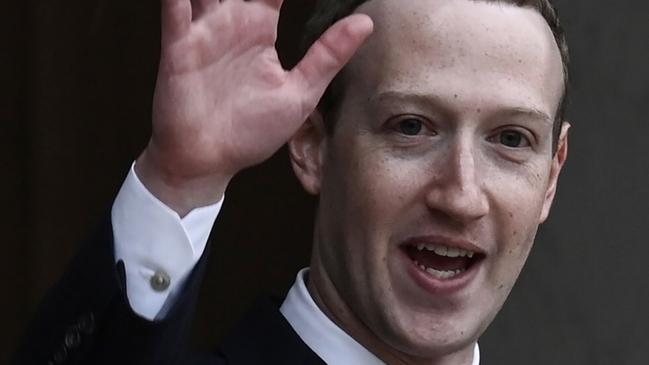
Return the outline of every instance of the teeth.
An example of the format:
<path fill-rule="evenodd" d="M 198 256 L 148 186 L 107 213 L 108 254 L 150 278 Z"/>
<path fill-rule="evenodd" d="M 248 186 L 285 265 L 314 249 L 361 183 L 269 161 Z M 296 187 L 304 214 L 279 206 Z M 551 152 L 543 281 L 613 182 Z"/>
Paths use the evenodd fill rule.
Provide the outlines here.
<path fill-rule="evenodd" d="M 445 246 L 436 246 L 433 251 L 438 255 L 441 256 L 447 256 L 448 248 Z"/>
<path fill-rule="evenodd" d="M 456 276 L 463 272 L 461 271 L 463 270 L 447 271 L 441 271 L 431 268 L 422 269 L 427 272 L 427 273 L 440 279 L 448 279 Z M 419 267 L 421 268 L 424 266 L 422 265 Z"/>
<path fill-rule="evenodd" d="M 428 251 L 433 252 L 438 255 L 441 256 L 449 257 L 453 258 L 458 257 L 465 257 L 472 258 L 475 253 L 470 251 L 465 250 L 460 248 L 453 247 L 449 247 L 441 245 L 425 244 L 421 243 L 416 246 L 418 251 L 423 251 L 424 249 Z"/>
<path fill-rule="evenodd" d="M 460 274 L 466 270 L 459 269 L 455 270 L 450 270 L 442 271 L 431 268 L 427 268 L 427 267 L 419 263 L 415 260 L 413 263 L 423 271 L 437 278 L 442 279 L 447 279 L 452 278 Z"/>
<path fill-rule="evenodd" d="M 451 257 L 458 257 L 460 252 L 459 253 L 459 249 L 455 248 L 448 248 L 446 254 L 446 256 Z"/>

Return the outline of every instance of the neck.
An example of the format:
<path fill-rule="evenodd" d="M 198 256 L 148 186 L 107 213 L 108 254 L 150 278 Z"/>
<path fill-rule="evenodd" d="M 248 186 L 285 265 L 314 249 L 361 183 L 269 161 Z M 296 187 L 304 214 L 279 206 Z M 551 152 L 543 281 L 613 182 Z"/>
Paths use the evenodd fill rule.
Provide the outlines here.
<path fill-rule="evenodd" d="M 307 285 L 309 293 L 317 305 L 327 317 L 364 347 L 388 365 L 471 365 L 473 358 L 475 344 L 455 353 L 428 358 L 416 357 L 394 348 L 384 341 L 358 318 L 343 299 L 318 258 L 317 245 L 315 245 Z"/>

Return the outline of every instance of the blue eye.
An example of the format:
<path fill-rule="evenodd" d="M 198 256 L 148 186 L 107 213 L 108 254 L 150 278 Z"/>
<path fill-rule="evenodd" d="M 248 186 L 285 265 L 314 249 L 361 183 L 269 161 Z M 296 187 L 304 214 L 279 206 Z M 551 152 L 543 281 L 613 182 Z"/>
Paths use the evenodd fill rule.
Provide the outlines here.
<path fill-rule="evenodd" d="M 500 133 L 498 138 L 500 143 L 505 146 L 512 148 L 518 148 L 525 147 L 529 145 L 527 138 L 520 132 L 512 130 L 508 130 Z"/>
<path fill-rule="evenodd" d="M 399 132 L 405 135 L 414 136 L 420 134 L 423 128 L 423 124 L 420 120 L 412 118 L 408 118 L 400 121 L 397 127 Z"/>

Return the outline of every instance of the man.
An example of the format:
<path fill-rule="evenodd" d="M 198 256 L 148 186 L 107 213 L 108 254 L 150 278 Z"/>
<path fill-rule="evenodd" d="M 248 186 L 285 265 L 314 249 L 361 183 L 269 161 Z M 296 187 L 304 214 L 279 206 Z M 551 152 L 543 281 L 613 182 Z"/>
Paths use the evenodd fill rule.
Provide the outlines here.
<path fill-rule="evenodd" d="M 322 2 L 310 24 L 314 44 L 293 71 L 282 70 L 273 45 L 281 0 L 215 1 L 164 0 L 163 7 L 162 53 L 154 101 L 153 136 L 116 200 L 112 218 L 119 279 L 99 271 L 113 265 L 110 231 L 91 243 L 49 302 L 73 308 L 56 321 L 51 308 L 43 311 L 18 358 L 26 363 L 43 353 L 58 363 L 164 363 L 202 361 L 207 363 L 478 364 L 477 340 L 505 301 L 529 253 L 539 224 L 547 218 L 567 152 L 568 124 L 563 122 L 567 57 L 563 36 L 550 4 L 546 1 L 392 0 Z M 306 190 L 319 196 L 310 269 L 302 271 L 281 308 L 259 307 L 213 356 L 190 360 L 182 345 L 202 270 L 206 234 L 230 180 L 239 171 L 264 160 L 288 140 L 294 172 Z M 82 313 L 92 313 L 92 327 L 84 330 Z M 88 279 L 89 263 L 101 279 Z M 93 284 L 112 289 L 90 293 Z M 84 294 L 70 305 L 75 289 Z M 345 65 L 324 96 L 326 86 Z M 35 356 L 24 355 L 35 348 Z"/>

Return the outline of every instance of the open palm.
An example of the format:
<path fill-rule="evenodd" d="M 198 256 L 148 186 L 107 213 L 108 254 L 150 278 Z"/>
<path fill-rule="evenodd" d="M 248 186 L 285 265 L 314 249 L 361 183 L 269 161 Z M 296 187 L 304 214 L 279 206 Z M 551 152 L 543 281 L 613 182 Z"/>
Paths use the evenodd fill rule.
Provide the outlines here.
<path fill-rule="evenodd" d="M 162 48 L 153 108 L 153 134 L 148 149 L 166 169 L 180 176 L 195 177 L 213 174 L 232 175 L 244 168 L 260 162 L 269 157 L 287 141 L 313 110 L 329 82 L 349 59 L 371 31 L 371 22 L 366 16 L 356 15 L 344 19 L 333 26 L 313 45 L 305 57 L 292 71 L 282 69 L 275 48 L 277 25 L 282 0 L 202 0 L 162 0 Z"/>

